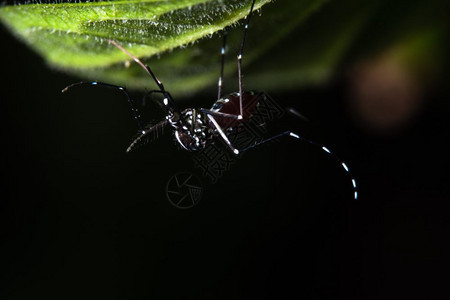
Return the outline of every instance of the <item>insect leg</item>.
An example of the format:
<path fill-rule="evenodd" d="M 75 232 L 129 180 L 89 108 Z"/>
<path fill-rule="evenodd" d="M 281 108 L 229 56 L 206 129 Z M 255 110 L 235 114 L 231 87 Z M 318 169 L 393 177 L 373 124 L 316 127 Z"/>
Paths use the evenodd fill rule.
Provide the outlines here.
<path fill-rule="evenodd" d="M 140 131 L 143 131 L 143 127 L 141 117 L 139 112 L 129 94 L 126 89 L 126 88 L 123 87 L 110 84 L 101 82 L 94 81 L 92 82 L 80 82 L 72 84 L 66 87 L 62 90 L 62 94 L 63 93 L 76 86 L 83 85 L 103 86 L 105 87 L 117 89 L 123 92 L 127 98 L 127 100 L 131 108 L 134 117 L 137 123 L 138 127 Z"/>
<path fill-rule="evenodd" d="M 225 117 L 237 119 L 242 119 L 243 117 L 242 81 L 242 75 L 241 68 L 243 51 L 245 42 L 246 34 L 250 21 L 250 17 L 253 11 L 255 0 L 253 0 L 251 6 L 250 11 L 246 18 L 246 22 L 245 24 L 244 31 L 240 47 L 238 57 L 237 55 L 238 63 L 239 87 L 239 114 L 237 115 L 211 111 L 206 109 L 201 109 L 205 114 L 221 117 Z M 222 48 L 221 49 L 221 67 L 220 76 L 218 82 L 218 99 L 221 99 L 222 93 L 224 66 L 226 46 L 227 31 L 224 31 Z"/>
<path fill-rule="evenodd" d="M 214 118 L 213 116 L 208 114 L 207 116 L 213 124 L 214 126 L 217 130 L 219 134 L 224 141 L 234 154 L 238 155 L 240 151 L 233 146 L 224 132 L 221 127 Z"/>
<path fill-rule="evenodd" d="M 239 91 L 240 109 L 240 113 L 241 119 L 243 114 L 242 92 L 243 94 L 242 87 L 242 59 L 245 42 L 247 32 L 249 25 L 255 2 L 255 0 L 253 0 L 251 6 L 250 11 L 246 18 L 246 22 L 244 28 L 242 39 L 239 52 L 237 57 L 238 63 L 238 79 Z"/>
<path fill-rule="evenodd" d="M 242 116 L 237 115 L 233 114 L 224 113 L 210 110 L 208 109 L 200 108 L 199 110 L 204 113 L 208 115 L 216 116 L 219 117 L 223 117 L 237 119 L 242 119 Z"/>
<path fill-rule="evenodd" d="M 286 131 L 281 133 L 267 139 L 241 150 L 242 153 L 248 150 L 263 144 L 279 139 L 283 137 L 289 137 L 294 138 L 302 142 L 305 142 L 319 148 L 329 156 L 332 158 L 345 170 L 349 177 L 350 177 L 354 193 L 354 199 L 357 200 L 358 198 L 358 193 L 356 181 L 351 173 L 349 168 L 345 162 L 343 161 L 328 148 L 313 141 L 306 139 L 295 133 L 291 131 Z"/>
<path fill-rule="evenodd" d="M 223 32 L 223 44 L 221 50 L 221 65 L 220 76 L 218 82 L 218 100 L 221 99 L 222 93 L 223 76 L 224 72 L 225 55 L 226 47 L 226 41 L 228 33 L 226 29 Z"/>

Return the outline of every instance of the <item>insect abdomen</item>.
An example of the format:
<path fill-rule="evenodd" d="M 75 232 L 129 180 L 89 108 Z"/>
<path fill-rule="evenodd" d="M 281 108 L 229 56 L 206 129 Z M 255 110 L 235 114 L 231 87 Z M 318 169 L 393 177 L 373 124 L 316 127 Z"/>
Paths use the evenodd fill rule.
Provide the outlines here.
<path fill-rule="evenodd" d="M 256 92 L 250 91 L 248 92 L 244 92 L 242 96 L 242 119 L 235 119 L 227 117 L 215 117 L 216 121 L 223 129 L 236 127 L 245 122 L 250 118 L 257 107 L 260 97 L 265 94 L 261 92 Z M 240 98 L 238 93 L 232 93 L 221 99 L 215 102 L 211 109 L 211 110 L 222 113 L 232 115 L 238 116 L 240 113 Z"/>

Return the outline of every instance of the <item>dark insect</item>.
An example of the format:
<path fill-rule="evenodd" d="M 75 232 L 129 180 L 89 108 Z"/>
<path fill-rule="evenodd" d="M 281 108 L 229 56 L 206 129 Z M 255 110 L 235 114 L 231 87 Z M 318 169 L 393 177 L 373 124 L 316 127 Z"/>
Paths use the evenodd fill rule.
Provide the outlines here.
<path fill-rule="evenodd" d="M 166 127 L 172 127 L 176 141 L 187 151 L 197 151 L 203 149 L 215 138 L 221 139 L 234 154 L 238 155 L 250 149 L 265 143 L 285 137 L 290 137 L 313 145 L 318 147 L 332 157 L 341 165 L 351 178 L 355 200 L 358 197 L 355 180 L 352 176 L 347 165 L 343 162 L 326 147 L 304 138 L 292 131 L 285 131 L 257 143 L 244 149 L 236 149 L 228 138 L 227 134 L 238 126 L 249 120 L 256 109 L 260 100 L 266 94 L 251 91 L 247 92 L 242 92 L 242 63 L 243 53 L 246 36 L 254 6 L 256 0 L 253 0 L 245 22 L 242 39 L 237 57 L 238 67 L 238 92 L 222 97 L 222 89 L 226 41 L 227 33 L 223 34 L 223 44 L 221 50 L 221 69 L 218 84 L 218 94 L 217 99 L 210 109 L 200 108 L 189 108 L 181 110 L 177 107 L 171 94 L 165 89 L 163 84 L 155 75 L 150 67 L 146 65 L 116 42 L 112 40 L 107 41 L 112 44 L 130 57 L 144 69 L 153 79 L 159 89 L 147 92 L 144 99 L 154 93 L 158 93 L 163 96 L 163 100 L 157 102 L 165 112 L 167 118 L 155 124 L 143 125 L 140 114 L 133 101 L 125 88 L 123 87 L 100 82 L 81 82 L 70 85 L 62 90 L 62 93 L 75 86 L 84 84 L 101 86 L 118 89 L 123 92 L 126 96 L 139 129 L 138 133 L 126 151 L 129 152 L 142 143 L 154 140 L 163 132 Z"/>

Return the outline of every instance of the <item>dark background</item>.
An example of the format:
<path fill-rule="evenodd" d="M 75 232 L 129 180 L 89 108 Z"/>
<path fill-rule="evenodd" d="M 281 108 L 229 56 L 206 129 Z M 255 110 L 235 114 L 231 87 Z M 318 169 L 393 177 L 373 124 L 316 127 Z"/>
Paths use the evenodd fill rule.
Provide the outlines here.
<path fill-rule="evenodd" d="M 164 189 L 169 177 L 180 171 L 200 172 L 193 165 L 190 155 L 177 149 L 169 136 L 132 154 L 124 152 L 136 129 L 124 96 L 114 90 L 85 87 L 61 95 L 60 90 L 67 85 L 81 80 L 48 68 L 40 58 L 15 39 L 2 26 L 0 39 L 2 44 L 1 121 L 3 154 L 0 209 L 0 299 L 7 299 L 325 299 L 401 299 L 410 296 L 425 298 L 446 298 L 449 266 L 448 252 L 449 148 L 448 95 L 445 91 L 445 79 L 427 94 L 424 106 L 406 129 L 391 135 L 371 134 L 361 128 L 349 109 L 345 80 L 340 79 L 326 87 L 271 94 L 282 106 L 293 106 L 311 121 L 288 123 L 293 129 L 330 147 L 349 165 L 359 185 L 359 200 L 352 200 L 352 188 L 344 171 L 321 152 L 308 145 L 282 141 L 254 150 L 236 162 L 217 184 L 210 184 L 203 177 L 204 195 L 197 207 L 187 211 L 176 210 L 166 199 Z M 210 106 L 215 92 L 182 101 L 181 106 Z"/>

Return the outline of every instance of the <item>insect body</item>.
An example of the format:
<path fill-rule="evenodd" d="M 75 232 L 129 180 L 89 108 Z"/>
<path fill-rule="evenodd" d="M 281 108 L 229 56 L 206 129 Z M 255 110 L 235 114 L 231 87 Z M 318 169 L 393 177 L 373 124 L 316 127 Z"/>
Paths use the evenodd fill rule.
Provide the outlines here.
<path fill-rule="evenodd" d="M 138 126 L 138 133 L 126 151 L 131 151 L 143 142 L 151 141 L 158 137 L 166 127 L 172 128 L 176 140 L 184 150 L 195 151 L 203 149 L 214 139 L 221 139 L 233 153 L 237 155 L 267 142 L 285 137 L 293 138 L 316 146 L 338 162 L 351 178 L 355 200 L 357 197 L 356 182 L 350 173 L 348 166 L 343 162 L 326 147 L 304 138 L 292 131 L 285 131 L 261 141 L 244 149 L 237 149 L 230 141 L 227 135 L 231 131 L 250 119 L 257 108 L 260 101 L 265 94 L 253 92 L 244 92 L 242 88 L 242 62 L 245 40 L 255 2 L 252 0 L 249 13 L 246 18 L 242 39 L 237 57 L 238 67 L 238 92 L 222 97 L 222 90 L 226 42 L 227 34 L 223 34 L 223 45 L 221 49 L 221 69 L 218 84 L 218 94 L 217 99 L 210 109 L 200 108 L 189 108 L 182 110 L 178 108 L 170 93 L 166 90 L 163 84 L 155 75 L 150 67 L 142 62 L 115 41 L 109 39 L 110 43 L 126 54 L 142 67 L 152 78 L 159 89 L 149 91 L 144 98 L 153 93 L 158 93 L 163 96 L 163 100 L 156 103 L 165 111 L 166 118 L 156 123 L 143 125 L 139 112 L 125 88 L 101 82 L 82 82 L 73 84 L 62 90 L 64 92 L 76 85 L 88 84 L 118 89 L 124 93 L 130 105 L 133 114 Z"/>
<path fill-rule="evenodd" d="M 213 104 L 210 110 L 201 109 L 187 109 L 182 112 L 180 120 L 171 123 L 175 130 L 175 135 L 176 139 L 184 149 L 192 151 L 201 150 L 215 137 L 221 136 L 234 153 L 238 155 L 239 151 L 232 146 L 227 137 L 227 132 L 247 121 L 250 117 L 248 110 L 243 111 L 242 118 L 238 119 L 233 118 L 221 117 L 221 114 L 239 116 L 239 96 L 236 94 L 231 94 L 226 97 L 218 100 Z M 245 92 L 242 97 L 245 104 L 257 102 L 258 95 L 252 92 Z M 218 118 L 214 118 L 214 115 L 219 116 Z"/>
<path fill-rule="evenodd" d="M 188 108 L 180 112 L 173 107 L 170 107 L 170 103 L 167 99 L 163 100 L 164 105 L 169 113 L 163 121 L 141 131 L 133 141 L 127 150 L 127 152 L 131 151 L 143 141 L 150 139 L 154 139 L 154 135 L 158 133 L 163 127 L 170 126 L 174 129 L 174 135 L 176 140 L 184 150 L 195 151 L 205 148 L 207 144 L 215 138 L 222 138 L 232 152 L 239 155 L 239 150 L 234 147 L 228 139 L 227 134 L 242 123 L 247 122 L 258 105 L 260 99 L 265 93 L 256 93 L 251 91 L 249 92 L 244 92 L 242 98 L 245 104 L 241 117 L 239 118 L 240 105 L 239 102 L 240 96 L 236 93 L 231 94 L 216 101 L 209 110 L 202 108 Z"/>

